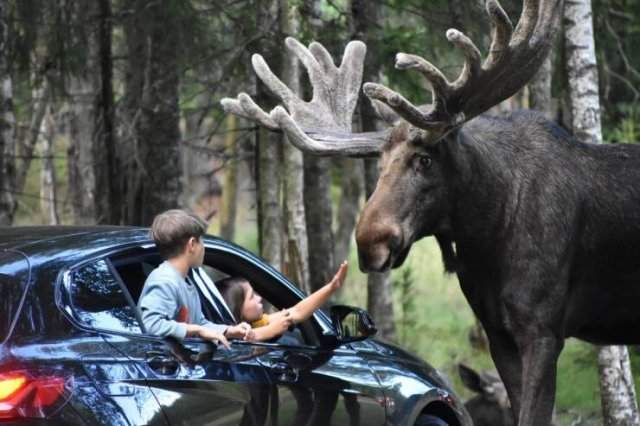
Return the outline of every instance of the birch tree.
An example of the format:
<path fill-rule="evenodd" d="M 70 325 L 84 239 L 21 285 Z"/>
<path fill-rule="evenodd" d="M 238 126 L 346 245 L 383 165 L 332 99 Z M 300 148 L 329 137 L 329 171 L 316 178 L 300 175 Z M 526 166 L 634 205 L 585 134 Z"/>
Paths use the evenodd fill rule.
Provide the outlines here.
<path fill-rule="evenodd" d="M 567 62 L 566 67 L 569 84 L 573 133 L 580 141 L 592 143 L 602 143 L 602 138 L 599 95 L 598 88 L 598 74 L 593 31 L 593 18 L 590 0 L 571 0 L 565 2 L 564 16 L 565 45 Z M 598 366 L 602 407 L 605 425 L 640 425 L 634 385 L 631 373 L 628 352 L 626 346 L 605 346 L 598 348 Z"/>
<path fill-rule="evenodd" d="M 98 33 L 85 23 L 88 15 L 98 15 L 97 10 L 92 2 L 83 3 L 73 2 L 71 17 L 73 29 L 70 33 L 71 45 L 84 52 L 83 62 L 84 66 L 73 71 L 67 78 L 66 89 L 69 96 L 69 112 L 68 116 L 69 132 L 69 144 L 67 152 L 68 164 L 68 196 L 70 200 L 72 216 L 74 224 L 91 224 L 96 222 L 96 183 L 94 169 L 94 156 L 92 140 L 96 130 L 95 123 L 97 105 L 96 98 L 99 92 L 100 71 L 98 67 Z"/>
<path fill-rule="evenodd" d="M 40 131 L 40 140 L 38 144 L 38 150 L 41 160 L 42 167 L 40 173 L 40 203 L 42 215 L 46 218 L 46 223 L 52 225 L 56 225 L 60 224 L 57 206 L 58 202 L 58 193 L 54 163 L 55 121 L 51 105 L 49 105 L 48 110 L 45 115 Z"/>

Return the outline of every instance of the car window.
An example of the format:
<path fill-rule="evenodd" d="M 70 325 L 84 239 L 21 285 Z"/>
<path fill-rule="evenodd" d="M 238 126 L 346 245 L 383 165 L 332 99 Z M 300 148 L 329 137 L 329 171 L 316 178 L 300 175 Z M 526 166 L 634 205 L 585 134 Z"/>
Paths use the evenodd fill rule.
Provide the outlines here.
<path fill-rule="evenodd" d="M 124 293 L 118 282 L 109 269 L 105 260 L 100 260 L 84 266 L 73 272 L 70 285 L 70 292 L 74 315 L 80 322 L 89 327 L 127 333 L 142 333 L 135 314 L 134 307 L 130 306 Z"/>

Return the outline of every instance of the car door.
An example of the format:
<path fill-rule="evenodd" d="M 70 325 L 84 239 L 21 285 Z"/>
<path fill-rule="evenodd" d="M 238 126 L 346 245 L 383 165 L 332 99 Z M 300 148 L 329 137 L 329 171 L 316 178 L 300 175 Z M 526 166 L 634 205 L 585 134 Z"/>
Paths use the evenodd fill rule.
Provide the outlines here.
<path fill-rule="evenodd" d="M 135 363 L 145 376 L 146 382 L 172 425 L 214 425 L 263 424 L 267 417 L 268 407 L 254 400 L 255 389 L 268 388 L 269 381 L 264 369 L 256 360 L 257 351 L 250 347 L 217 348 L 213 344 L 196 339 L 187 339 L 181 342 L 170 339 L 160 339 L 153 336 L 140 336 L 133 339 L 129 337 L 110 335 L 109 342 L 124 352 Z"/>
<path fill-rule="evenodd" d="M 134 364 L 126 354 L 111 343 L 107 330 L 114 332 L 141 333 L 139 327 L 121 288 L 113 278 L 104 259 L 81 265 L 65 274 L 60 287 L 60 305 L 71 321 L 82 330 L 77 336 L 71 336 L 69 341 L 74 343 L 79 363 L 88 380 L 79 382 L 76 391 L 76 396 L 81 403 L 78 409 L 87 412 L 82 415 L 97 424 L 112 425 L 167 425 L 166 417 L 155 396 L 147 385 L 145 374 Z"/>
<path fill-rule="evenodd" d="M 377 425 L 385 423 L 385 398 L 381 387 L 366 361 L 347 344 L 338 346 L 327 343 L 336 341 L 326 337 L 335 332 L 325 316 L 318 312 L 274 343 L 235 343 L 239 345 L 268 348 L 269 352 L 257 356 L 257 362 L 265 368 L 272 384 L 272 424 L 287 425 Z M 207 244 L 205 263 L 212 270 L 213 278 L 224 275 L 238 275 L 248 279 L 263 299 L 278 309 L 292 306 L 302 298 L 303 294 L 282 275 L 260 259 L 236 246 L 230 246 L 226 241 Z"/>
<path fill-rule="evenodd" d="M 336 347 L 313 347 L 301 345 L 282 345 L 275 343 L 274 350 L 260 356 L 257 361 L 267 369 L 271 380 L 277 389 L 278 406 L 276 425 L 384 425 L 386 421 L 385 398 L 381 387 L 366 361 L 347 345 Z"/>
<path fill-rule="evenodd" d="M 103 343 L 100 350 L 89 354 L 83 360 L 86 369 L 95 382 L 97 390 L 115 400 L 122 406 L 138 407 L 139 415 L 132 424 L 153 424 L 145 415 L 162 413 L 151 418 L 158 423 L 212 425 L 262 424 L 255 421 L 266 418 L 267 408 L 251 400 L 255 388 L 268 386 L 268 377 L 264 368 L 256 360 L 257 351 L 249 347 L 238 347 L 231 350 L 219 350 L 210 343 L 195 339 L 188 339 L 182 342 L 145 334 L 130 294 L 110 260 L 105 258 L 92 261 L 73 269 L 67 276 L 70 299 L 68 307 L 80 325 L 96 331 Z"/>

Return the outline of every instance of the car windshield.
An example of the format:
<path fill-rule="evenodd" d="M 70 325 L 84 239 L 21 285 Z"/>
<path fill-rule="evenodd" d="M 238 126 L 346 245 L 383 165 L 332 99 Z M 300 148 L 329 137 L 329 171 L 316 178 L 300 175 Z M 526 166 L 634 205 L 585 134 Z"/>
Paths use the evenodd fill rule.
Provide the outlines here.
<path fill-rule="evenodd" d="M 24 294 L 27 289 L 27 283 L 29 279 L 29 272 L 30 266 L 26 256 L 19 252 L 12 250 L 0 250 L 0 345 L 6 341 L 19 312 L 21 307 Z"/>

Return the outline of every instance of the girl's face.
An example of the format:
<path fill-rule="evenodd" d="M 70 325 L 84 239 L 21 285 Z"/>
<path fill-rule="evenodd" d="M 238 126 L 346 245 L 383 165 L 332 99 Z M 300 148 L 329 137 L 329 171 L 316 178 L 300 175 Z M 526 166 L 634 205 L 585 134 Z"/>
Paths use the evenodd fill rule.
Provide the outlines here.
<path fill-rule="evenodd" d="M 241 283 L 244 287 L 244 292 L 245 296 L 241 312 L 241 316 L 244 321 L 251 322 L 259 320 L 263 314 L 263 306 L 261 302 L 261 297 L 256 293 L 248 282 Z"/>

